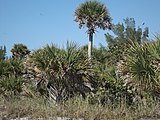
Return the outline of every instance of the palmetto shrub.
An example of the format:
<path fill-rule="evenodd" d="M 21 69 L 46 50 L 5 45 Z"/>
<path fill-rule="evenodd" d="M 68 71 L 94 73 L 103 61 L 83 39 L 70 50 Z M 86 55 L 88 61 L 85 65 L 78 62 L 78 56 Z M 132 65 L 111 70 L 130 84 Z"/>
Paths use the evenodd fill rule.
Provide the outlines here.
<path fill-rule="evenodd" d="M 126 60 L 128 67 L 128 69 L 134 82 L 136 83 L 137 87 L 140 91 L 144 91 L 148 93 L 152 93 L 152 95 L 156 95 L 160 94 L 160 57 L 160 40 L 158 37 L 156 41 L 149 42 L 145 42 L 140 45 L 137 43 L 133 43 L 130 47 L 130 49 L 127 57 Z"/>
<path fill-rule="evenodd" d="M 32 58 L 31 58 L 36 67 L 40 70 L 42 75 L 43 74 L 39 80 L 40 80 L 37 85 L 41 87 L 41 91 L 43 89 L 44 91 L 49 90 L 49 92 L 52 92 L 52 97 L 56 102 L 62 101 L 74 96 L 75 95 L 80 94 L 84 97 L 85 97 L 85 93 L 89 92 L 91 90 L 89 86 L 91 86 L 91 81 L 93 81 L 94 74 L 93 74 L 91 66 L 88 64 L 89 62 L 86 55 L 84 53 L 83 49 L 79 48 L 75 43 L 71 43 L 67 42 L 67 44 L 65 48 L 61 49 L 59 48 L 54 45 L 48 45 L 43 48 L 36 51 L 32 54 Z"/>
<path fill-rule="evenodd" d="M 133 91 L 133 87 L 131 86 L 124 86 L 124 81 L 121 79 L 117 78 L 116 74 L 116 70 L 114 66 L 107 66 L 103 64 L 99 64 L 96 69 L 98 74 L 98 85 L 96 94 L 93 96 L 91 96 L 90 102 L 96 104 L 94 103 L 99 103 L 104 105 L 111 104 L 117 105 L 121 103 L 122 101 L 125 102 L 126 105 L 131 105 L 135 96 Z"/>

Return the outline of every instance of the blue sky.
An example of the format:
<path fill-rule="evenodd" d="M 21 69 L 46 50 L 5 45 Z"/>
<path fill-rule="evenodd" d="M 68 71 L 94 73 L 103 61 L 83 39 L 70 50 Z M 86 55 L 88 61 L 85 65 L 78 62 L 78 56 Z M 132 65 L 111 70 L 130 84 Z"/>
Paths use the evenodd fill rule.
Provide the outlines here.
<path fill-rule="evenodd" d="M 83 2 L 87 0 L 0 0 L 0 46 L 6 45 L 7 49 L 7 54 L 10 55 L 10 50 L 15 43 L 22 43 L 26 45 L 31 50 L 35 50 L 47 44 L 55 43 L 59 46 L 65 45 L 66 41 L 74 41 L 80 45 L 84 45 L 88 43 L 88 38 L 86 33 L 86 29 L 79 29 L 78 24 L 74 20 L 74 12 L 78 5 Z M 129 17 L 134 18 L 136 22 L 136 26 L 145 27 L 149 27 L 150 38 L 154 38 L 154 34 L 160 33 L 160 0 L 99 0 L 106 5 L 108 9 L 113 20 L 112 23 L 116 24 L 117 22 L 123 22 L 123 19 Z M 94 37 L 94 46 L 98 47 L 99 43 L 106 45 L 104 34 L 109 31 L 103 31 L 98 29 Z M 143 22 L 145 25 L 143 26 Z"/>

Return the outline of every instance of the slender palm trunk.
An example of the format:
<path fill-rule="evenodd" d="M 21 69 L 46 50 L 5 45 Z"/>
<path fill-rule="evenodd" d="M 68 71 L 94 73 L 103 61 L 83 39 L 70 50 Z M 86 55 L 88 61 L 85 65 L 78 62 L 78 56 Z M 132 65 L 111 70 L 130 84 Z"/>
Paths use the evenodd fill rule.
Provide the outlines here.
<path fill-rule="evenodd" d="M 92 57 L 92 53 L 93 43 L 93 33 L 90 32 L 89 35 L 88 50 L 88 57 L 89 61 L 90 61 Z"/>

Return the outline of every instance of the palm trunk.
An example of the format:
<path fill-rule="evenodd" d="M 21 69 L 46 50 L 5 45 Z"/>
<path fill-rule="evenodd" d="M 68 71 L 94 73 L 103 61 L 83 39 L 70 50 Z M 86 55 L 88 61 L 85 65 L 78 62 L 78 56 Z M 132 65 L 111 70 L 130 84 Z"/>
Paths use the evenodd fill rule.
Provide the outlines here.
<path fill-rule="evenodd" d="M 92 53 L 93 41 L 93 33 L 90 32 L 89 35 L 88 50 L 88 57 L 89 61 L 90 61 L 92 57 Z"/>

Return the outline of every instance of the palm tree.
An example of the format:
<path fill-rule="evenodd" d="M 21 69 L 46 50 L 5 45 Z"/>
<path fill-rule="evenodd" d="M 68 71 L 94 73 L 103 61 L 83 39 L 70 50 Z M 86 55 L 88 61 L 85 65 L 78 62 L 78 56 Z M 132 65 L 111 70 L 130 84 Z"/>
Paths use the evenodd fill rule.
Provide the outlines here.
<path fill-rule="evenodd" d="M 87 31 L 89 36 L 88 49 L 88 57 L 90 61 L 91 57 L 93 43 L 93 35 L 95 32 L 97 27 L 98 28 L 103 29 L 103 30 L 107 29 L 111 29 L 111 22 L 110 24 L 111 19 L 109 15 L 108 9 L 107 9 L 105 5 L 97 1 L 93 1 L 89 0 L 91 1 L 87 1 L 81 4 L 80 5 L 75 11 L 75 21 L 79 23 L 79 28 L 81 29 L 83 27 L 87 27 L 88 29 Z"/>
<path fill-rule="evenodd" d="M 27 46 L 22 44 L 14 44 L 13 49 L 12 47 L 11 51 L 13 55 L 13 58 L 23 58 L 28 54 L 30 53 L 30 50 L 28 50 Z"/>

